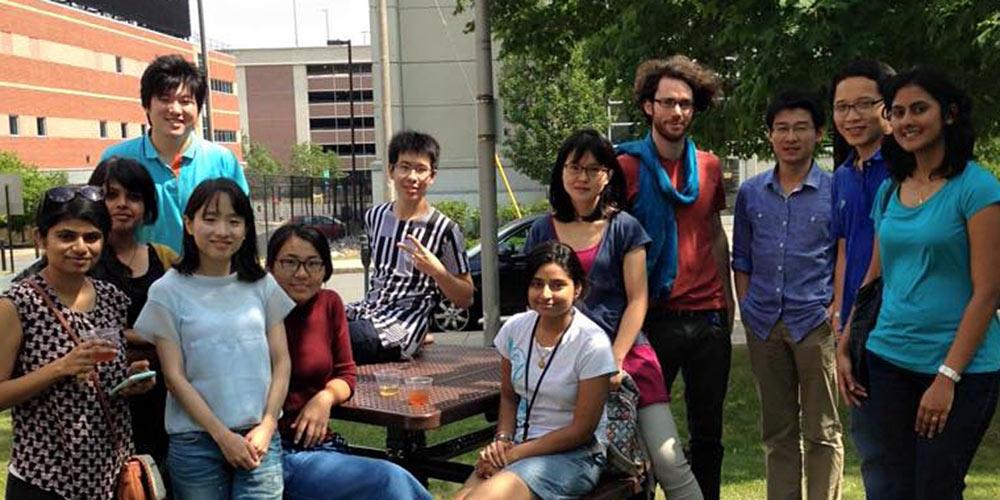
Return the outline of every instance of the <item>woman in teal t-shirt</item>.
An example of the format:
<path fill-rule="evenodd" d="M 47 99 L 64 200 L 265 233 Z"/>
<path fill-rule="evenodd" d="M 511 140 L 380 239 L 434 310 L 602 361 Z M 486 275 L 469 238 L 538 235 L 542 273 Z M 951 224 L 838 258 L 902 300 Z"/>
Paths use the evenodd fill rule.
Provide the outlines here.
<path fill-rule="evenodd" d="M 866 344 L 870 375 L 867 389 L 850 380 L 847 356 L 839 355 L 842 395 L 849 405 L 858 405 L 851 431 L 862 461 L 862 473 L 868 498 L 960 498 L 967 470 L 995 412 L 1000 388 L 1000 324 L 995 313 L 1000 297 L 1000 266 L 996 265 L 1000 243 L 1000 182 L 972 160 L 974 138 L 969 97 L 940 74 L 920 67 L 890 79 L 883 90 L 886 114 L 894 133 L 883 145 L 892 178 L 883 184 L 875 200 L 888 200 L 873 207 L 877 243 L 866 282 L 881 274 L 884 281 L 883 301 L 876 325 Z"/>

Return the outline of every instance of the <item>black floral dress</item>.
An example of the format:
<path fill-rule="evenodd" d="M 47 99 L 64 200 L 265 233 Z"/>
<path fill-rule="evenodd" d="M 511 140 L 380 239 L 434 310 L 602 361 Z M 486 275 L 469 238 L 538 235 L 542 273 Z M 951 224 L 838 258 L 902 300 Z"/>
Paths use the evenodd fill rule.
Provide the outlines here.
<path fill-rule="evenodd" d="M 107 393 L 127 375 L 123 333 L 115 360 L 98 364 L 98 386 L 90 378 L 66 377 L 12 409 L 13 437 L 9 469 L 11 473 L 32 485 L 70 499 L 112 499 L 122 465 L 132 451 L 130 418 L 125 400 L 108 396 L 111 415 L 106 415 L 97 396 L 97 389 Z M 44 279 L 36 275 L 14 284 L 2 297 L 12 301 L 20 318 L 23 339 L 12 377 L 18 377 L 37 370 L 69 353 L 75 344 L 35 289 L 28 284 L 35 283 L 46 292 L 76 332 L 99 328 L 124 328 L 129 299 L 114 286 L 100 280 L 92 280 L 96 294 L 95 305 L 90 312 L 75 311 L 63 304 Z"/>

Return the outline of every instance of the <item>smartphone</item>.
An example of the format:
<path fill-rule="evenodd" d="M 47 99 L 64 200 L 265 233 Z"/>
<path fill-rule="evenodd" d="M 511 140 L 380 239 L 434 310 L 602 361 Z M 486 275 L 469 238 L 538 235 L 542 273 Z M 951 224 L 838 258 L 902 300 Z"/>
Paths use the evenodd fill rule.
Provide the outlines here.
<path fill-rule="evenodd" d="M 148 370 L 147 371 L 136 373 L 128 377 L 112 389 L 110 393 L 111 395 L 115 395 L 122 390 L 132 385 L 145 380 L 153 378 L 156 376 L 156 371 Z"/>

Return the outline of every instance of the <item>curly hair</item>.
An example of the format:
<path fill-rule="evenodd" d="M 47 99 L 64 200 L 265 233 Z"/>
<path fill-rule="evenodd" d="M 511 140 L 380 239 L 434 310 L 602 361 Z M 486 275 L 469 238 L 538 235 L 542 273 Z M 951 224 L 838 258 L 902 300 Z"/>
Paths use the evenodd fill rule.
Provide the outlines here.
<path fill-rule="evenodd" d="M 660 80 L 665 77 L 681 80 L 691 87 L 696 111 L 704 111 L 710 107 L 714 100 L 721 96 L 722 89 L 720 77 L 711 69 L 683 55 L 674 55 L 664 59 L 653 59 L 645 61 L 637 67 L 634 85 L 634 94 L 635 104 L 649 122 L 650 118 L 645 112 L 643 104 L 654 99 Z"/>

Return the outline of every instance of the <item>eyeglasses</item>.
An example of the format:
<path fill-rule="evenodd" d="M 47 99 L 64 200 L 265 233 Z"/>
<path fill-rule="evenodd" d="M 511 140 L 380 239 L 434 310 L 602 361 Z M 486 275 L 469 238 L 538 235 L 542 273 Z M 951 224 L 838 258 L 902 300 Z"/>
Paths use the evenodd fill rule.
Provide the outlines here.
<path fill-rule="evenodd" d="M 85 186 L 62 186 L 53 188 L 46 191 L 45 195 L 48 200 L 57 203 L 67 203 L 78 195 L 92 202 L 98 202 L 104 199 L 104 192 L 98 187 L 87 185 Z"/>
<path fill-rule="evenodd" d="M 918 116 L 926 112 L 931 108 L 930 104 L 924 101 L 918 101 L 909 105 L 909 107 L 900 105 L 889 108 L 885 108 L 883 111 L 883 116 L 890 121 L 897 121 L 903 119 L 908 114 L 915 116 Z"/>
<path fill-rule="evenodd" d="M 847 115 L 852 109 L 860 114 L 865 113 L 870 113 L 878 104 L 883 102 L 883 99 L 877 99 L 863 98 L 851 103 L 846 103 L 842 102 L 834 104 L 833 109 L 835 114 L 840 115 Z"/>
<path fill-rule="evenodd" d="M 398 162 L 394 167 L 395 171 L 399 172 L 404 177 L 406 177 L 413 173 L 420 179 L 424 179 L 428 177 L 432 174 L 433 170 L 431 167 L 423 164 L 413 164 L 402 162 Z"/>
<path fill-rule="evenodd" d="M 281 258 L 276 261 L 277 266 L 281 271 L 290 275 L 297 273 L 300 267 L 304 268 L 308 274 L 312 275 L 321 273 L 326 269 L 323 261 L 317 259 L 301 260 L 288 257 L 290 258 Z"/>
<path fill-rule="evenodd" d="M 802 136 L 815 131 L 814 126 L 803 124 L 797 124 L 793 126 L 781 125 L 775 126 L 772 130 L 772 135 L 779 136 L 787 136 L 789 135 Z"/>
<path fill-rule="evenodd" d="M 609 171 L 607 168 L 599 164 L 595 163 L 584 165 L 573 163 L 566 163 L 563 169 L 574 177 L 580 177 L 584 176 L 588 179 L 592 179 Z"/>
<path fill-rule="evenodd" d="M 662 98 L 653 98 L 652 101 L 667 109 L 679 108 L 682 112 L 689 112 L 694 109 L 694 104 L 692 100 L 686 99 Z"/>

